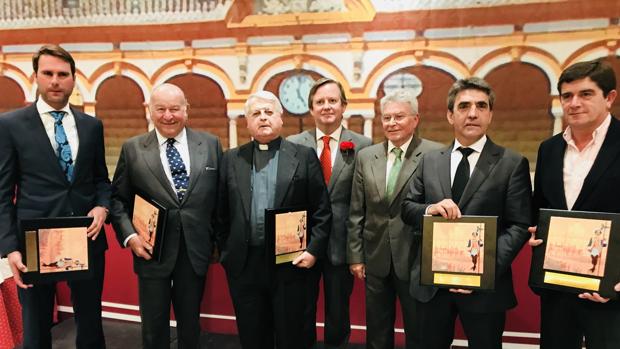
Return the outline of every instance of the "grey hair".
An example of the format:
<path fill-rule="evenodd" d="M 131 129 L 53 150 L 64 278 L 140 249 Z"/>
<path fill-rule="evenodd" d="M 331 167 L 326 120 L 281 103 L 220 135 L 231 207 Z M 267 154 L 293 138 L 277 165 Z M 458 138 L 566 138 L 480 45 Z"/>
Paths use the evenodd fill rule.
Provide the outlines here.
<path fill-rule="evenodd" d="M 278 98 L 272 92 L 261 90 L 250 95 L 246 101 L 244 107 L 244 111 L 246 116 L 249 114 L 251 105 L 254 103 L 254 100 L 259 99 L 266 100 L 272 102 L 275 108 L 275 111 L 279 113 L 279 114 L 283 114 L 283 108 Z"/>
<path fill-rule="evenodd" d="M 382 115 L 386 105 L 386 104 L 390 102 L 400 102 L 409 104 L 414 115 L 418 113 L 418 102 L 416 96 L 411 89 L 396 89 L 383 97 L 380 101 L 380 107 Z"/>

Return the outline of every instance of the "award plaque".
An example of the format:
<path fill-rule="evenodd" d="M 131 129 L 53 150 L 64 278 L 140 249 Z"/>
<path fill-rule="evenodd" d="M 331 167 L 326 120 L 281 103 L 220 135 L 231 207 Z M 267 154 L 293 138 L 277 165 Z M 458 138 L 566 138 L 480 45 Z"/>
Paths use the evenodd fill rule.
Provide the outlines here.
<path fill-rule="evenodd" d="M 421 264 L 421 284 L 424 285 L 445 288 L 455 288 L 485 290 L 494 290 L 495 272 L 495 261 L 497 241 L 497 216 L 464 216 L 458 219 L 448 220 L 439 216 L 424 216 L 423 223 Z"/>
<path fill-rule="evenodd" d="M 21 249 L 23 262 L 29 270 L 22 275 L 25 284 L 70 280 L 87 279 L 91 277 L 91 258 L 87 233 L 87 229 L 93 221 L 93 217 L 60 217 L 56 218 L 27 219 L 19 221 L 23 236 Z"/>
<path fill-rule="evenodd" d="M 529 283 L 532 287 L 547 288 L 576 293 L 591 292 L 597 292 L 603 297 L 616 299 L 618 295 L 613 288 L 620 279 L 620 236 L 618 232 L 620 225 L 620 214 L 541 209 L 537 229 L 537 238 L 542 239 L 543 243 L 533 249 Z"/>
<path fill-rule="evenodd" d="M 265 209 L 265 241 L 268 261 L 272 259 L 274 264 L 279 264 L 291 262 L 306 250 L 307 242 L 307 232 L 309 231 L 308 220 L 308 210 L 297 208 L 283 208 L 279 209 Z"/>
<path fill-rule="evenodd" d="M 132 224 L 135 230 L 152 249 L 152 258 L 158 262 L 161 257 L 161 252 L 163 244 L 166 221 L 166 209 L 160 204 L 154 200 L 136 194 L 134 200 L 132 219 Z"/>

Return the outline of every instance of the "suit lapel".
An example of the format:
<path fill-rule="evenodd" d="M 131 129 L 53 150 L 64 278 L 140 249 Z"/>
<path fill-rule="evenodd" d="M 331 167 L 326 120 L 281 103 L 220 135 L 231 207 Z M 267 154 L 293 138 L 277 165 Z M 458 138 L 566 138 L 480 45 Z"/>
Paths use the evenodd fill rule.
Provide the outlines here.
<path fill-rule="evenodd" d="M 253 142 L 249 142 L 239 148 L 236 161 L 234 162 L 235 174 L 237 180 L 239 192 L 244 210 L 245 210 L 245 217 L 250 218 L 251 188 L 251 175 L 253 159 Z"/>
<path fill-rule="evenodd" d="M 402 165 L 398 175 L 393 194 L 390 203 L 390 207 L 394 202 L 397 197 L 399 197 L 400 192 L 413 174 L 418 164 L 421 153 L 419 146 L 421 142 L 420 138 L 414 135 L 410 144 L 409 145 L 404 157 L 402 160 Z"/>
<path fill-rule="evenodd" d="M 148 168 L 166 191 L 174 202 L 179 203 L 178 197 L 172 188 L 170 183 L 165 173 L 161 159 L 159 146 L 155 131 L 151 131 L 149 135 L 143 140 L 142 145 L 144 149 L 143 156 Z"/>
<path fill-rule="evenodd" d="M 188 189 L 186 196 L 190 193 L 202 171 L 204 165 L 206 161 L 207 154 L 206 150 L 201 141 L 193 131 L 188 128 L 186 128 L 189 155 L 190 157 L 190 169 L 191 167 Z"/>
<path fill-rule="evenodd" d="M 438 173 L 440 185 L 443 192 L 443 198 L 452 198 L 451 183 L 450 171 L 451 153 L 454 145 L 453 143 L 447 147 L 441 150 L 441 154 L 439 160 L 436 164 L 436 173 Z"/>
<path fill-rule="evenodd" d="M 333 168 L 332 173 L 328 187 L 328 191 L 331 192 L 334 186 L 337 181 L 339 176 L 346 164 L 344 160 L 343 154 L 340 150 L 340 143 L 344 141 L 345 142 L 352 142 L 352 138 L 350 133 L 347 129 L 343 127 L 337 147 L 335 150 L 337 152 Z M 351 156 L 347 151 L 346 157 Z"/>
<path fill-rule="evenodd" d="M 502 149 L 494 144 L 489 138 L 487 141 L 481 153 L 471 177 L 467 183 L 460 201 L 458 204 L 461 209 L 463 209 L 471 198 L 472 196 L 478 189 L 483 182 L 489 178 L 489 175 L 501 157 Z"/>
<path fill-rule="evenodd" d="M 559 199 L 559 209 L 567 209 L 566 197 L 564 187 L 563 169 L 564 157 L 567 144 L 563 139 L 551 148 L 551 154 L 545 161 L 550 164 L 544 168 L 549 168 L 549 181 L 545 181 L 545 184 L 550 186 L 549 190 L 551 194 L 550 196 Z"/>
<path fill-rule="evenodd" d="M 85 149 L 84 148 L 84 141 L 82 141 L 86 138 L 82 136 L 87 135 L 84 129 L 85 125 L 84 124 L 85 120 L 83 119 L 83 115 L 80 114 L 72 108 L 71 109 L 73 115 L 76 127 L 78 140 L 80 140 L 78 143 L 78 149 L 72 151 L 77 151 L 75 164 L 74 165 L 74 174 L 73 178 L 79 178 L 82 167 L 83 167 L 82 160 Z"/>
<path fill-rule="evenodd" d="M 274 201 L 274 207 L 281 207 L 289 187 L 293 183 L 292 179 L 298 166 L 299 160 L 295 157 L 297 150 L 292 144 L 285 140 L 281 141 L 279 154 L 277 174 L 276 185 L 276 189 Z"/>
<path fill-rule="evenodd" d="M 379 197 L 383 199 L 386 195 L 386 179 L 387 157 L 387 141 L 383 142 L 383 147 L 377 147 L 377 150 L 374 155 L 373 162 L 371 169 L 373 175 L 374 181 L 377 187 L 377 192 L 379 193 Z"/>
<path fill-rule="evenodd" d="M 599 152 L 589 172 L 584 181 L 581 192 L 579 194 L 573 208 L 580 207 L 594 188 L 601 177 L 606 171 L 609 166 L 614 163 L 614 159 L 620 156 L 620 122 L 612 117 L 612 121 L 608 129 L 607 134 Z"/>

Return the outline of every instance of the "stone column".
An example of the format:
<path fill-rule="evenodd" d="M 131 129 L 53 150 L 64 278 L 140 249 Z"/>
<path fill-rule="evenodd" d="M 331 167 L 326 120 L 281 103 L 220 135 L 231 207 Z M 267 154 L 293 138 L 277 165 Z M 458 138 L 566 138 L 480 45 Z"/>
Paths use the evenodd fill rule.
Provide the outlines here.
<path fill-rule="evenodd" d="M 229 120 L 228 122 L 229 150 L 238 146 L 237 129 L 237 120 L 240 115 L 243 115 L 243 111 L 237 110 L 228 110 L 227 115 Z"/>
<path fill-rule="evenodd" d="M 550 112 L 554 119 L 553 130 L 553 135 L 555 135 L 562 132 L 563 130 L 563 110 L 560 103 L 559 96 L 553 96 L 552 99 L 552 104 Z"/>
<path fill-rule="evenodd" d="M 369 137 L 367 138 L 373 139 L 373 129 L 374 111 L 369 111 L 361 114 L 364 120 L 363 128 L 363 132 L 364 136 Z"/>

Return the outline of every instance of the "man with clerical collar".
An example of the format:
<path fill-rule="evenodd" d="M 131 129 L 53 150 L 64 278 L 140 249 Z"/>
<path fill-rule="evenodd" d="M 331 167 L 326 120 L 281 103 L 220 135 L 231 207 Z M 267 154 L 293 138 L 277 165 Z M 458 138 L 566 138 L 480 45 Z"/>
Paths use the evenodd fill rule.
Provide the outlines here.
<path fill-rule="evenodd" d="M 448 219 L 455 219 L 465 215 L 498 216 L 495 280 L 495 289 L 487 293 L 462 289 L 457 286 L 449 290 L 420 285 L 420 252 L 415 262 L 411 274 L 411 291 L 416 301 L 418 330 L 422 348 L 449 349 L 453 340 L 455 319 L 459 316 L 468 340 L 469 347 L 475 349 L 496 349 L 502 347 L 502 337 L 507 309 L 515 307 L 517 303 L 512 284 L 511 264 L 528 237 L 527 227 L 530 220 L 531 186 L 528 160 L 521 155 L 493 143 L 486 133 L 492 119 L 492 113 L 495 97 L 492 88 L 483 79 L 472 77 L 455 81 L 448 93 L 447 121 L 453 126 L 455 139 L 450 145 L 425 154 L 412 181 L 402 207 L 403 220 L 413 226 L 416 236 L 422 233 L 422 219 L 424 214 L 439 215 Z"/>
<path fill-rule="evenodd" d="M 227 275 L 229 289 L 235 310 L 238 331 L 243 348 L 304 348 L 303 337 L 304 311 L 306 307 L 306 281 L 307 269 L 312 267 L 318 258 L 324 258 L 331 221 L 329 199 L 316 153 L 310 148 L 292 143 L 281 138 L 283 109 L 277 97 L 268 91 L 260 91 L 251 95 L 245 103 L 246 125 L 253 140 L 224 154 L 220 181 L 217 238 L 221 251 L 221 262 Z M 308 221 L 309 227 L 306 250 L 290 262 L 275 265 L 274 256 L 266 256 L 265 233 L 265 209 L 304 208 L 308 210 Z"/>
<path fill-rule="evenodd" d="M 565 131 L 542 142 L 539 148 L 534 185 L 533 207 L 534 211 L 533 224 L 537 224 L 538 212 L 540 208 L 581 211 L 619 213 L 620 186 L 617 181 L 620 176 L 620 121 L 609 113 L 617 96 L 616 74 L 609 64 L 602 60 L 575 63 L 564 70 L 558 79 L 557 88 L 567 127 Z M 585 292 L 578 295 L 552 290 L 535 289 L 541 300 L 541 349 L 572 349 L 581 348 L 585 339 L 585 346 L 590 349 L 620 348 L 620 302 L 603 297 L 596 292 Z M 544 242 L 535 237 L 536 227 L 531 227 L 530 246 L 538 246 Z M 620 293 L 620 282 L 614 288 Z"/>
<path fill-rule="evenodd" d="M 386 141 L 362 149 L 357 156 L 353 178 L 349 219 L 348 220 L 348 239 L 347 262 L 350 266 L 350 272 L 356 277 L 365 281 L 366 301 L 366 338 L 367 348 L 386 349 L 394 347 L 394 330 L 396 298 L 400 301 L 403 317 L 407 349 L 418 348 L 416 337 L 419 331 L 415 313 L 415 303 L 409 292 L 409 273 L 417 248 L 411 227 L 407 226 L 401 218 L 401 203 L 407 190 L 407 185 L 415 172 L 422 155 L 430 150 L 440 148 L 440 144 L 419 137 L 416 131 L 420 118 L 416 97 L 411 90 L 399 89 L 384 96 L 380 101 L 382 125 Z"/>
<path fill-rule="evenodd" d="M 325 77 L 316 81 L 309 91 L 308 106 L 317 128 L 288 137 L 290 141 L 315 149 L 321 165 L 324 179 L 329 193 L 333 218 L 327 246 L 327 258 L 318 261 L 310 271 L 308 279 L 308 306 L 305 317 L 306 322 L 304 331 L 309 348 L 316 345 L 316 315 L 320 281 L 323 276 L 324 302 L 325 306 L 324 335 L 324 348 L 346 348 L 350 334 L 350 323 L 349 300 L 353 287 L 353 277 L 346 262 L 346 244 L 347 236 L 346 223 L 349 213 L 352 179 L 355 166 L 355 155 L 363 148 L 373 143 L 370 139 L 345 128 L 342 123 L 347 101 L 342 85 L 337 81 Z"/>

